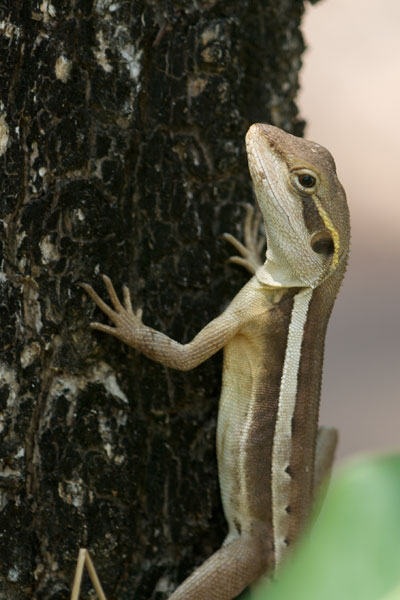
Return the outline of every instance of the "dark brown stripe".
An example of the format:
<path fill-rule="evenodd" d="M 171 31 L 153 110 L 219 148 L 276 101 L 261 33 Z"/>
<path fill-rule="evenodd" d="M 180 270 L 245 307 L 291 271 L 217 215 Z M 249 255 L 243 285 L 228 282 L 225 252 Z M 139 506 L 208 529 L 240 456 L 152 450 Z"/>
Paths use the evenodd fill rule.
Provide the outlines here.
<path fill-rule="evenodd" d="M 268 323 L 268 329 L 265 333 L 265 363 L 259 377 L 254 386 L 255 404 L 249 402 L 249 411 L 252 404 L 254 417 L 250 430 L 250 434 L 246 448 L 246 458 L 245 469 L 246 477 L 245 488 L 248 494 L 246 502 L 254 519 L 266 523 L 273 539 L 271 474 L 273 441 L 277 414 L 282 373 L 286 350 L 288 333 L 296 290 L 290 290 L 280 301 L 269 310 L 270 319 Z"/>
<path fill-rule="evenodd" d="M 317 208 L 312 197 L 313 196 L 302 197 L 303 215 L 303 219 L 307 229 L 310 234 L 315 233 L 313 232 L 324 230 L 325 228 L 325 224 L 320 216 Z"/>
<path fill-rule="evenodd" d="M 293 516 L 289 532 L 289 544 L 296 539 L 309 515 L 312 504 L 316 438 L 317 434 L 325 337 L 328 322 L 336 295 L 342 278 L 343 273 L 336 273 L 314 290 L 310 303 L 307 319 L 304 331 L 298 377 L 298 386 L 295 411 L 292 426 L 292 452 L 290 468 L 292 475 L 292 489 L 290 505 L 290 511 Z"/>

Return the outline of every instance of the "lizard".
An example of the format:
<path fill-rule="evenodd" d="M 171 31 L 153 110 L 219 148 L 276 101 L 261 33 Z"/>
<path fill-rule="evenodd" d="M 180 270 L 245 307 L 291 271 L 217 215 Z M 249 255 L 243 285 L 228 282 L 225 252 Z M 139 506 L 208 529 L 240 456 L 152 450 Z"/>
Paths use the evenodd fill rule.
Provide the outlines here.
<path fill-rule="evenodd" d="M 272 125 L 255 123 L 247 131 L 246 146 L 250 174 L 266 232 L 267 246 L 265 261 L 258 259 L 258 244 L 255 233 L 259 223 L 247 210 L 244 245 L 228 233 L 224 236 L 240 253 L 230 259 L 250 270 L 252 276 L 220 316 L 211 321 L 188 343 L 182 344 L 142 323 L 142 309 L 133 310 L 129 289 L 124 285 L 122 304 L 109 277 L 102 275 L 112 306 L 105 303 L 89 284 L 81 284 L 96 304 L 113 323 L 114 327 L 98 322 L 91 323 L 92 328 L 112 335 L 163 365 L 185 371 L 193 368 L 224 348 L 222 384 L 217 427 L 217 459 L 222 503 L 229 531 L 221 547 L 186 579 L 171 596 L 169 600 L 230 600 L 266 573 L 275 573 L 301 532 L 309 516 L 316 487 L 330 469 L 338 436 L 335 429 L 317 428 L 325 336 L 328 320 L 346 269 L 350 242 L 350 224 L 345 192 L 338 178 L 332 154 L 319 144 L 292 135 Z"/>

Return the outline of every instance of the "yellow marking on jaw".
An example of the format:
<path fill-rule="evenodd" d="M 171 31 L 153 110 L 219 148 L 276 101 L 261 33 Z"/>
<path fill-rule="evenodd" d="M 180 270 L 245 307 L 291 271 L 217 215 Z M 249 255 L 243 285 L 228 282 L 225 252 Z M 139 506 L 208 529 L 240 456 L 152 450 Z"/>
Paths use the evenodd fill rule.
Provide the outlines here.
<path fill-rule="evenodd" d="M 319 214 L 326 228 L 329 232 L 331 234 L 334 245 L 334 253 L 331 265 L 329 270 L 334 270 L 337 266 L 339 261 L 339 257 L 340 239 L 338 231 L 335 228 L 329 216 L 323 208 L 318 198 L 314 194 L 312 197 L 314 201 L 317 208 Z"/>

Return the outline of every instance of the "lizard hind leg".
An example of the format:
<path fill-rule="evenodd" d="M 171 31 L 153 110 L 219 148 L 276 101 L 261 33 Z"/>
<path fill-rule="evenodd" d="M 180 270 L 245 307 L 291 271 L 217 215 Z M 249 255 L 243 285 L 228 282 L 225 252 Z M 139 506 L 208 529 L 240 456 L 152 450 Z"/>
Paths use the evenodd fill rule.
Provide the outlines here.
<path fill-rule="evenodd" d="M 169 600 L 231 600 L 241 593 L 245 588 L 259 578 L 267 569 L 266 549 L 259 537 L 243 534 L 241 537 L 222 547 L 217 551 L 188 577 L 169 598 Z"/>

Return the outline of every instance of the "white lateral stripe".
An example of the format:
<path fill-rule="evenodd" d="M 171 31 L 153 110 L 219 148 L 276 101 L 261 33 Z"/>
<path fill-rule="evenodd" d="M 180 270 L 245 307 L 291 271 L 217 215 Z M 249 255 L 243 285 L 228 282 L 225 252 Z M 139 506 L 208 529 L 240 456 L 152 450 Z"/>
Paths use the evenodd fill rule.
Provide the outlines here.
<path fill-rule="evenodd" d="M 289 328 L 283 369 L 281 381 L 277 417 L 274 435 L 272 453 L 272 468 L 271 479 L 273 532 L 275 552 L 275 566 L 279 565 L 287 548 L 285 540 L 287 538 L 290 518 L 286 510 L 289 505 L 290 498 L 291 476 L 285 471 L 290 464 L 292 445 L 291 435 L 292 425 L 292 420 L 295 410 L 298 382 L 298 375 L 304 331 L 309 305 L 313 292 L 312 288 L 305 288 L 295 295 Z"/>

